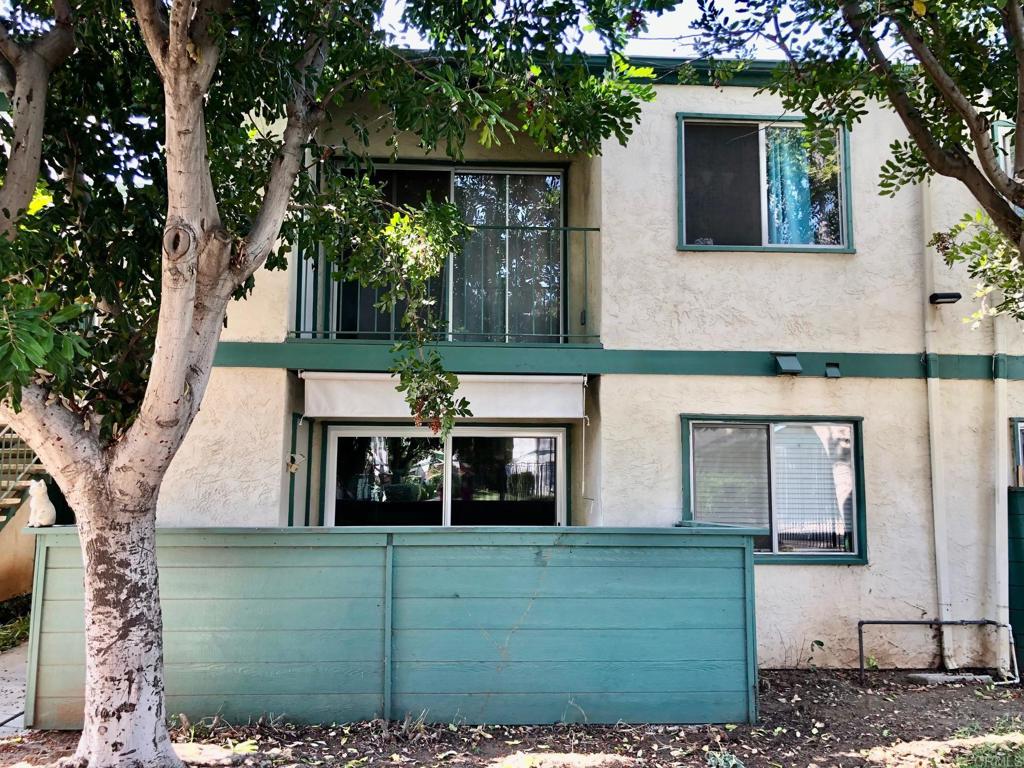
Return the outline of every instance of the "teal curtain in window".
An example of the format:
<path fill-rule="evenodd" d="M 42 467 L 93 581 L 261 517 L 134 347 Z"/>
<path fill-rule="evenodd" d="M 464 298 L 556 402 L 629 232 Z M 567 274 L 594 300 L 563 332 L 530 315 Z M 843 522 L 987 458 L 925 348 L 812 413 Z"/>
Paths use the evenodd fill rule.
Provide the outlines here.
<path fill-rule="evenodd" d="M 775 244 L 811 244 L 815 242 L 812 214 L 810 177 L 808 171 L 808 158 L 801 131 L 793 128 L 767 128 L 765 136 L 767 160 L 768 242 Z"/>

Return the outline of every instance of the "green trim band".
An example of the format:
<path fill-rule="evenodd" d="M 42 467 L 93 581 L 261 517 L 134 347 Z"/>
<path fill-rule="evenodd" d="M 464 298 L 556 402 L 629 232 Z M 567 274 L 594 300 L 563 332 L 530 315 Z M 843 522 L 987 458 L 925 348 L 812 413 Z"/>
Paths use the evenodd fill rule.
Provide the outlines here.
<path fill-rule="evenodd" d="M 654 70 L 655 85 L 668 84 L 726 86 L 764 88 L 771 83 L 773 73 L 786 63 L 782 61 L 764 60 L 754 60 L 746 62 L 741 70 L 725 80 L 719 81 L 712 78 L 710 61 L 690 58 L 630 56 L 628 60 L 631 65 L 637 67 L 648 67 Z M 608 55 L 590 55 L 585 58 L 591 73 L 601 74 L 610 66 Z M 686 80 L 680 82 L 679 71 L 685 64 L 697 77 L 697 82 L 693 83 Z"/>
<path fill-rule="evenodd" d="M 449 343 L 430 347 L 439 351 L 447 368 L 458 373 L 501 374 L 635 374 L 776 377 L 775 351 L 752 351 L 606 349 L 598 345 L 554 344 L 513 345 L 493 344 Z M 803 368 L 800 377 L 825 377 L 825 363 L 838 363 L 842 378 L 867 378 L 991 380 L 995 377 L 1024 381 L 1024 356 L 1003 355 L 998 365 L 991 355 L 966 355 L 903 353 L 795 352 Z M 339 372 L 388 372 L 396 358 L 390 342 L 311 340 L 291 340 L 283 342 L 220 342 L 213 364 L 220 367 L 248 367 Z"/>

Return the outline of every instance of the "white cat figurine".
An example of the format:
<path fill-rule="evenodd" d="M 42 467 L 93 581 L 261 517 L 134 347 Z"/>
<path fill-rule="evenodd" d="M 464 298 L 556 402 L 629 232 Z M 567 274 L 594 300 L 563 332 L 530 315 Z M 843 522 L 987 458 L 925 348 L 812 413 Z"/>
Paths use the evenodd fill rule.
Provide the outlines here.
<path fill-rule="evenodd" d="M 48 527 L 54 525 L 56 517 L 56 510 L 49 498 L 45 482 L 41 480 L 33 480 L 30 485 L 29 492 L 29 500 L 30 512 L 27 527 Z"/>

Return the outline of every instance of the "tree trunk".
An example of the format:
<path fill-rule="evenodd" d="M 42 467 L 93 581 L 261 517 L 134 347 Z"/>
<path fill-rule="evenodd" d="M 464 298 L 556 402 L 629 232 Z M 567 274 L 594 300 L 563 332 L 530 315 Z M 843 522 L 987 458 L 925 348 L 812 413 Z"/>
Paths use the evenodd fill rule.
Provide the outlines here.
<path fill-rule="evenodd" d="M 86 666 L 84 727 L 73 763 L 90 768 L 124 767 L 143 768 L 177 768 L 183 765 L 174 753 L 166 725 L 162 631 L 155 543 L 155 498 L 135 508 L 126 508 L 101 498 L 75 505 L 84 563 Z"/>

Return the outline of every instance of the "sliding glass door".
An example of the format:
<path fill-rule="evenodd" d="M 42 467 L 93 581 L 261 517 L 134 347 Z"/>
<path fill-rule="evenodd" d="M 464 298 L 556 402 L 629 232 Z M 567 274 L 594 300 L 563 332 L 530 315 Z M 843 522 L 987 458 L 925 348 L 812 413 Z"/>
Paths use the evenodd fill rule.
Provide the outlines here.
<path fill-rule="evenodd" d="M 427 198 L 452 200 L 472 230 L 459 252 L 453 254 L 443 273 L 431 284 L 435 314 L 442 325 L 441 336 L 447 340 L 508 343 L 557 343 L 563 335 L 563 286 L 564 280 L 563 177 L 559 171 L 451 170 L 406 168 L 379 170 L 374 175 L 394 205 L 421 205 Z M 401 336 L 400 320 L 404 307 L 398 306 L 393 313 L 379 310 L 380 292 L 348 281 L 330 285 L 330 327 L 335 338 L 388 340 Z"/>
<path fill-rule="evenodd" d="M 445 441 L 425 429 L 412 427 L 337 426 L 328 428 L 325 486 L 325 524 L 331 526 L 392 525 L 454 525 L 458 526 L 515 525 L 554 526 L 564 524 L 566 501 L 564 428 L 506 428 L 456 427 Z"/>
<path fill-rule="evenodd" d="M 562 233 L 561 227 L 562 180 L 560 175 L 549 173 L 461 172 L 454 176 L 454 200 L 466 223 L 475 227 L 461 252 L 455 256 L 452 272 L 451 327 L 455 340 L 516 342 L 556 342 L 561 333 Z"/>

